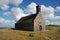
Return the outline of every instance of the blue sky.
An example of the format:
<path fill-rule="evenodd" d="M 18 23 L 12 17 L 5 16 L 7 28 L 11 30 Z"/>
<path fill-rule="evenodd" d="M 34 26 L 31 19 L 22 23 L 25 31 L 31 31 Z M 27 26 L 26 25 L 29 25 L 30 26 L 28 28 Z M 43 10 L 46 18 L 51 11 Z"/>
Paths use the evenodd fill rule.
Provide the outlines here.
<path fill-rule="evenodd" d="M 35 6 L 37 5 L 41 5 L 42 13 L 43 16 L 45 20 L 46 24 L 54 24 L 52 25 L 56 24 L 54 25 L 60 25 L 60 0 L 0 0 L 0 20 L 1 18 L 0 23 L 0 27 L 11 27 L 9 26 L 13 27 L 16 21 L 17 21 L 22 17 L 32 14 L 33 14 L 36 12 L 35 8 L 36 10 Z M 3 21 L 4 21 L 4 22 L 3 23 Z"/>
<path fill-rule="evenodd" d="M 23 7 L 24 6 L 25 7 L 32 2 L 34 2 L 39 5 L 51 6 L 53 7 L 60 6 L 60 0 L 24 0 L 23 3 L 22 2 L 20 6 Z"/>

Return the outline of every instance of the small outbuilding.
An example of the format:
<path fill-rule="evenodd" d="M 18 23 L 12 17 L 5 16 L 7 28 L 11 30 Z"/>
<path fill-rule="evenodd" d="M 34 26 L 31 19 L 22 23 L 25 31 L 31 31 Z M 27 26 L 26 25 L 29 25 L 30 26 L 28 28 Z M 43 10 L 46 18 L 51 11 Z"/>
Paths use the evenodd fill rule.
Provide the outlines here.
<path fill-rule="evenodd" d="M 35 32 L 40 31 L 44 31 L 45 29 L 45 22 L 41 14 L 41 6 L 37 5 L 36 8 L 36 13 L 28 16 L 23 17 L 18 21 L 17 21 L 15 25 L 15 29 L 18 30 L 30 31 L 34 31 Z"/>

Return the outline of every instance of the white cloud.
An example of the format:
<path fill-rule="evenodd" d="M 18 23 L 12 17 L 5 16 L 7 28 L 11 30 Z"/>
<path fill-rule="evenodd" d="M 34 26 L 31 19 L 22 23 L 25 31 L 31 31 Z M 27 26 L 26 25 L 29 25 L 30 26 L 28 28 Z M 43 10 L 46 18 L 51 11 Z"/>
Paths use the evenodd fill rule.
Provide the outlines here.
<path fill-rule="evenodd" d="M 0 6 L 6 4 L 10 3 L 9 2 L 9 0 L 0 0 Z"/>
<path fill-rule="evenodd" d="M 41 5 L 41 10 L 42 8 L 41 12 L 42 10 L 42 15 L 43 15 L 45 19 L 54 20 L 59 20 L 60 18 L 60 16 L 56 16 L 54 15 L 55 9 L 52 7 L 51 6 L 47 7 L 43 5 Z M 57 10 L 56 9 L 56 11 L 57 11 Z"/>
<path fill-rule="evenodd" d="M 13 17 L 14 16 L 10 13 L 12 12 L 6 12 L 3 14 L 9 16 Z"/>
<path fill-rule="evenodd" d="M 0 8 L 4 10 L 6 10 L 10 7 L 8 6 L 9 0 L 0 0 Z"/>
<path fill-rule="evenodd" d="M 3 18 L 0 18 L 0 27 L 11 27 L 9 28 L 14 27 L 14 21 L 12 20 L 7 20 Z"/>
<path fill-rule="evenodd" d="M 23 0 L 0 0 L 0 8 L 4 10 L 7 10 L 9 7 L 9 5 L 7 4 L 11 3 L 17 6 L 22 3 Z"/>
<path fill-rule="evenodd" d="M 17 6 L 22 3 L 23 0 L 9 0 L 9 2 Z"/>
<path fill-rule="evenodd" d="M 36 13 L 36 6 L 37 4 L 33 2 L 27 6 L 26 11 L 26 12 L 30 13 L 30 12 L 34 14 Z"/>
<path fill-rule="evenodd" d="M 21 17 L 27 16 L 23 13 L 25 12 L 20 8 L 12 8 L 12 10 L 11 10 L 13 15 L 15 16 L 18 21 Z"/>
<path fill-rule="evenodd" d="M 54 8 L 50 6 L 48 7 L 47 7 L 43 5 L 41 5 L 42 16 L 43 14 L 44 18 L 48 19 L 53 18 L 54 18 Z"/>
<path fill-rule="evenodd" d="M 57 6 L 56 8 L 57 9 L 55 10 L 60 12 L 60 6 Z"/>
<path fill-rule="evenodd" d="M 4 14 L 11 17 L 15 17 L 16 19 L 16 21 L 20 19 L 22 17 L 26 16 L 28 15 L 23 13 L 25 12 L 20 8 L 14 7 L 16 8 L 12 8 L 11 11 L 12 12 L 5 12 Z"/>
<path fill-rule="evenodd" d="M 0 7 L 4 10 L 6 10 L 10 7 L 7 5 L 3 5 Z"/>
<path fill-rule="evenodd" d="M 57 12 L 60 11 L 59 7 L 56 7 L 56 9 L 50 6 L 48 7 L 44 6 L 46 5 L 41 5 L 41 7 L 42 11 L 41 9 L 43 17 L 45 18 L 46 24 L 51 24 L 56 25 L 60 25 L 59 21 L 56 20 L 60 20 L 60 16 L 55 16 L 54 14 L 57 10 Z M 51 21 L 52 19 L 52 23 Z"/>

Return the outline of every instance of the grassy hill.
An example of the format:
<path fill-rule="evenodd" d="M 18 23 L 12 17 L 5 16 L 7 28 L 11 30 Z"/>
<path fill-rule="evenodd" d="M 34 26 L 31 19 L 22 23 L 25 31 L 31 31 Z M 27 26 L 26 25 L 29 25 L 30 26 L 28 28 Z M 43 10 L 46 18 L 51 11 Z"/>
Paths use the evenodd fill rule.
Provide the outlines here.
<path fill-rule="evenodd" d="M 44 32 L 30 32 L 30 31 L 22 31 L 22 30 L 12 30 L 12 29 L 0 29 L 0 40 L 60 40 L 60 27 L 53 27 L 51 26 L 51 27 L 46 27 L 46 29 L 47 31 L 44 31 Z M 51 28 L 49 29 L 49 28 Z M 51 29 L 51 30 L 50 29 Z"/>
<path fill-rule="evenodd" d="M 45 25 L 48 27 L 60 27 L 60 25 Z"/>

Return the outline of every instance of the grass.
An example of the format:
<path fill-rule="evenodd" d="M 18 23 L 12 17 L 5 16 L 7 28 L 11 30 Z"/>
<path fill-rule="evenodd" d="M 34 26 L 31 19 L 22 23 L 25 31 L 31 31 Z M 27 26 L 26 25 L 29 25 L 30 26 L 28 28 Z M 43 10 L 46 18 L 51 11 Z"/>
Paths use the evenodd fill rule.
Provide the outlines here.
<path fill-rule="evenodd" d="M 46 31 L 47 30 L 49 31 L 39 32 L 34 32 L 24 31 L 18 30 L 6 29 L 0 29 L 0 40 L 60 40 L 60 27 L 56 27 L 48 26 L 50 27 L 46 27 Z"/>

